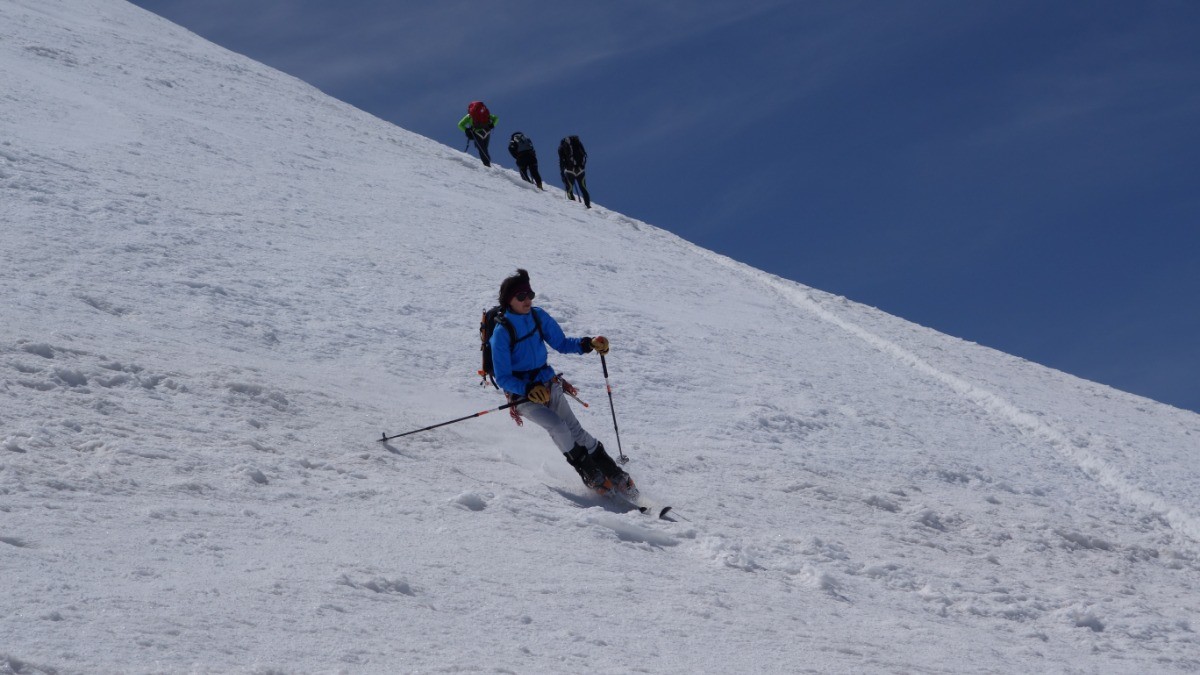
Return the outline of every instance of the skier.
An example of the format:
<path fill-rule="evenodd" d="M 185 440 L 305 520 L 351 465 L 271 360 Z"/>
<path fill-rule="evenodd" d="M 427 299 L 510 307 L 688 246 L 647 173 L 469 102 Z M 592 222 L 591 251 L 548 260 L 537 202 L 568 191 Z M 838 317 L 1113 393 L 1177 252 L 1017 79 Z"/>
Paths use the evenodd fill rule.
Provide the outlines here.
<path fill-rule="evenodd" d="M 534 182 L 539 189 L 544 189 L 542 185 L 542 179 L 538 170 L 537 156 L 531 140 L 518 130 L 512 134 L 508 147 L 508 151 L 516 161 L 522 179 L 528 182 Z"/>
<path fill-rule="evenodd" d="M 620 469 L 606 452 L 602 443 L 584 430 L 572 411 L 567 400 L 567 392 L 573 393 L 573 388 L 548 365 L 546 344 L 565 354 L 609 353 L 609 342 L 603 337 L 567 338 L 559 325 L 548 313 L 532 304 L 536 295 L 531 288 L 528 272 L 519 268 L 516 274 L 505 279 L 500 286 L 499 303 L 516 339 L 514 343 L 509 330 L 495 329 L 489 341 L 495 380 L 511 401 L 521 397 L 529 399 L 515 407 L 516 413 L 543 427 L 587 486 L 602 493 L 614 488 L 621 492 L 633 489 L 633 482 L 627 473 Z"/>
<path fill-rule="evenodd" d="M 590 196 L 587 189 L 585 173 L 587 154 L 578 136 L 572 135 L 561 140 L 558 151 L 559 159 L 560 173 L 566 189 L 568 198 L 574 201 L 575 197 L 573 188 L 577 187 L 581 198 L 587 208 L 590 208 Z"/>
<path fill-rule="evenodd" d="M 460 121 L 458 126 L 467 136 L 469 143 L 473 140 L 479 152 L 480 158 L 484 166 L 490 166 L 491 162 L 488 148 L 490 136 L 499 117 L 491 113 L 482 101 L 473 101 L 467 107 L 468 113 Z"/>

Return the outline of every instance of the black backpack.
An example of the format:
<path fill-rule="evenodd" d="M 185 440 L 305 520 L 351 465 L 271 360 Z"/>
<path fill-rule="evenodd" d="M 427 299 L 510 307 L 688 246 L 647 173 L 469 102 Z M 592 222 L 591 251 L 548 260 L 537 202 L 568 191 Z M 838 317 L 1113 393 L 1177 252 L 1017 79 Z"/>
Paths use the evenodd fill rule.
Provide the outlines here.
<path fill-rule="evenodd" d="M 499 388 L 495 381 L 494 370 L 490 341 L 497 325 L 503 326 L 509 333 L 511 347 L 515 348 L 516 344 L 536 334 L 541 338 L 542 334 L 540 322 L 536 309 L 531 311 L 535 326 L 535 330 L 524 336 L 518 337 L 514 328 L 504 315 L 504 310 L 499 304 L 483 312 L 480 324 L 480 331 L 482 362 L 482 368 L 477 372 L 481 377 L 480 385 L 485 384 L 489 379 L 495 388 Z"/>
<path fill-rule="evenodd" d="M 587 154 L 577 134 L 562 138 L 559 148 L 559 157 L 561 166 L 577 169 L 584 169 L 586 164 Z"/>
<path fill-rule="evenodd" d="M 519 153 L 533 150 L 533 145 L 530 139 L 521 132 L 517 132 L 512 135 L 511 140 L 516 152 Z"/>

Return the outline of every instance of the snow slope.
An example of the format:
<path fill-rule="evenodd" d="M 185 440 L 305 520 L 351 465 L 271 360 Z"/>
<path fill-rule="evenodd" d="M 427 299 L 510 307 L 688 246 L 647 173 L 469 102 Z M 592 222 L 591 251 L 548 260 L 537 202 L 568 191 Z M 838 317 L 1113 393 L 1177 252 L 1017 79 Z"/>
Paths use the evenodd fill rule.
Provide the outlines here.
<path fill-rule="evenodd" d="M 119 0 L 0 0 L 0 669 L 0 673 L 191 672 L 1194 672 L 1199 669 L 1200 417 L 1047 369 L 744 266 L 601 206 L 587 212 L 554 189 L 538 193 L 513 174 L 383 122 Z M 477 386 L 477 317 L 516 266 L 530 269 L 540 302 L 572 335 L 609 335 L 615 403 L 630 470 L 648 495 L 676 505 L 686 522 L 654 521 L 587 494 L 540 429 L 515 426 L 502 412 L 383 445 L 374 439 L 500 405 L 493 390 Z M 602 374 L 595 356 L 552 356 L 552 362 L 581 388 L 583 424 L 616 450 Z"/>

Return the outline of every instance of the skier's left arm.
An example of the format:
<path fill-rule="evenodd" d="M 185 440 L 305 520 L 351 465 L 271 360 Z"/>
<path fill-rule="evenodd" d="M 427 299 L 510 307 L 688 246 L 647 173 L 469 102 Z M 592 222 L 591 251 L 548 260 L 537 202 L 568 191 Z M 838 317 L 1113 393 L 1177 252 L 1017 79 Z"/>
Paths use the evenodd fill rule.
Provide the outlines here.
<path fill-rule="evenodd" d="M 537 312 L 540 320 L 540 324 L 544 341 L 558 352 L 566 354 L 581 354 L 586 353 L 583 348 L 582 338 L 567 338 L 559 325 L 550 315 L 539 308 L 535 307 L 532 311 Z"/>

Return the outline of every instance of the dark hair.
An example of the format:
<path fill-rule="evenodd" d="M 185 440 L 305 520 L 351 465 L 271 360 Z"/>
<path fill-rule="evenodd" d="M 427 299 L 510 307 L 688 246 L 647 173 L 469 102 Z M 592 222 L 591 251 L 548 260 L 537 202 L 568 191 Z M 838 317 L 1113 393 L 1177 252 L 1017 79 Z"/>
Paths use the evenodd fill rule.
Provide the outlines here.
<path fill-rule="evenodd" d="M 507 308 L 513 297 L 519 292 L 531 290 L 529 274 L 525 269 L 518 269 L 515 275 L 505 278 L 500 287 L 499 298 L 499 303 L 502 308 Z"/>

